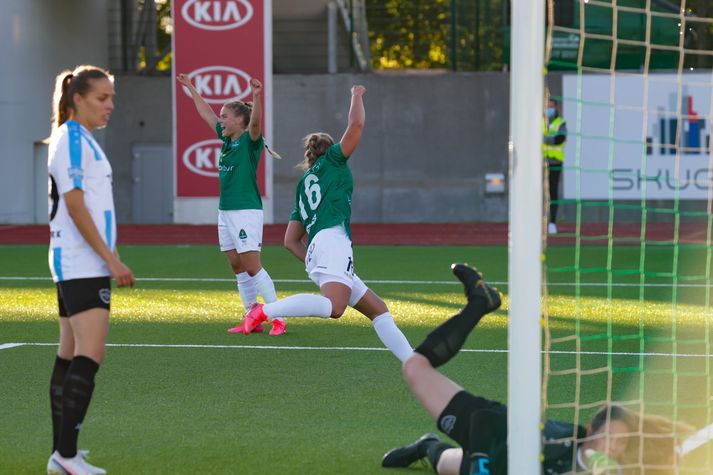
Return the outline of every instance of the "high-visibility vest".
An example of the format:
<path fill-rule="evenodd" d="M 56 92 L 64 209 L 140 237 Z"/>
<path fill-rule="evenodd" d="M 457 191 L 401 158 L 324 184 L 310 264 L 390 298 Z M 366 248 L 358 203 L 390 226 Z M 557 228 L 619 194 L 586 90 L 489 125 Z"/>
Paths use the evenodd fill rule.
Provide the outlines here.
<path fill-rule="evenodd" d="M 564 142 L 558 145 L 552 144 L 547 144 L 543 143 L 542 150 L 543 154 L 543 158 L 547 159 L 548 158 L 555 159 L 561 162 L 564 162 L 564 150 L 566 138 Z M 564 119 L 558 116 L 549 124 L 547 118 L 543 119 L 543 136 L 550 137 L 556 136 L 561 126 L 561 125 L 565 123 Z"/>

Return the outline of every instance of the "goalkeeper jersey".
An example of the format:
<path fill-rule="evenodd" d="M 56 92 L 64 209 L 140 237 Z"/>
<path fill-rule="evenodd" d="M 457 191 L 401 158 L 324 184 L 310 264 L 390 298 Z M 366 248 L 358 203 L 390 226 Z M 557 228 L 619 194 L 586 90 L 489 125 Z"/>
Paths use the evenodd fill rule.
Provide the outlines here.
<path fill-rule="evenodd" d="M 543 473 L 546 475 L 561 475 L 577 473 L 586 470 L 578 465 L 577 456 L 577 450 L 581 444 L 577 442 L 583 440 L 586 436 L 586 429 L 582 426 L 551 420 L 547 420 L 543 432 L 543 440 L 544 444 L 543 451 L 544 458 L 543 465 Z"/>
<path fill-rule="evenodd" d="M 581 444 L 577 442 L 583 440 L 586 435 L 586 429 L 582 426 L 551 420 L 547 420 L 542 433 L 544 442 L 543 451 L 544 459 L 542 465 L 544 475 L 569 475 L 587 471 L 582 467 L 577 462 L 577 450 Z M 487 452 L 491 460 L 490 468 L 493 475 L 508 475 L 507 464 L 507 443 L 506 430 L 504 438 L 497 437 L 493 440 L 490 448 Z M 473 449 L 464 447 L 469 453 Z"/>

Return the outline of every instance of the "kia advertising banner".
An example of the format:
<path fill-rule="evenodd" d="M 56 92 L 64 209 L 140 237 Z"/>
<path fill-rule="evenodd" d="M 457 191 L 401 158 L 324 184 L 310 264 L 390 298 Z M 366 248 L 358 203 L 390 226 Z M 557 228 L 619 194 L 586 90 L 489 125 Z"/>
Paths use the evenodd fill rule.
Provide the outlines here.
<path fill-rule="evenodd" d="M 688 73 L 679 78 L 676 74 L 624 75 L 566 75 L 563 79 L 563 116 L 567 122 L 569 134 L 565 149 L 564 192 L 565 199 L 608 199 L 610 191 L 614 199 L 640 200 L 645 192 L 646 199 L 674 199 L 676 195 L 683 200 L 706 200 L 713 187 L 710 147 L 711 101 L 712 83 L 710 74 Z M 581 170 L 578 178 L 576 167 Z"/>
<path fill-rule="evenodd" d="M 218 115 L 222 104 L 233 100 L 252 101 L 249 83 L 251 78 L 256 78 L 263 83 L 263 133 L 267 143 L 271 143 L 272 121 L 271 0 L 172 0 L 173 28 L 173 73 L 186 73 L 200 94 Z M 218 168 L 221 142 L 197 113 L 189 91 L 174 79 L 173 83 L 176 214 L 176 222 L 214 222 L 215 212 L 206 217 L 206 209 L 216 209 L 219 192 Z M 263 198 L 266 222 L 272 221 L 270 196 L 272 189 L 271 164 L 263 151 L 258 172 L 258 184 Z"/>

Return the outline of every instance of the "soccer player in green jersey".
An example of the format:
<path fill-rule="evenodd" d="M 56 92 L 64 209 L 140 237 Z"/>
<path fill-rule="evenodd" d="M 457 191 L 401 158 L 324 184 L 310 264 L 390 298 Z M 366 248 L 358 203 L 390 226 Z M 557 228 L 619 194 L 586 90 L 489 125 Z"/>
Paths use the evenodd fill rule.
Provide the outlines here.
<path fill-rule="evenodd" d="M 249 333 L 262 322 L 281 317 L 317 316 L 323 318 L 340 318 L 348 304 L 370 319 L 377 334 L 386 347 L 401 361 L 405 361 L 413 351 L 408 341 L 396 325 L 383 300 L 367 287 L 355 273 L 350 230 L 350 221 L 353 180 L 347 161 L 360 142 L 365 121 L 365 111 L 362 97 L 366 90 L 364 86 L 356 85 L 351 88 L 351 101 L 347 127 L 339 143 L 335 143 L 331 136 L 322 132 L 310 134 L 304 138 L 305 153 L 302 168 L 306 171 L 297 186 L 294 210 L 290 218 L 285 238 L 285 246 L 299 259 L 305 263 L 308 276 L 319 286 L 322 295 L 298 294 L 265 305 L 253 304 L 243 323 L 245 332 Z M 307 235 L 307 245 L 302 240 Z"/>
<path fill-rule="evenodd" d="M 238 290 L 245 310 L 261 295 L 266 303 L 275 302 L 277 298 L 273 281 L 261 264 L 260 257 L 263 227 L 263 209 L 256 176 L 261 153 L 265 145 L 261 132 L 262 111 L 261 107 L 262 85 L 256 78 L 250 80 L 253 102 L 232 101 L 224 104 L 218 117 L 196 89 L 187 75 L 179 74 L 178 81 L 190 91 L 199 115 L 216 133 L 219 139 L 223 142 L 219 167 L 220 195 L 218 217 L 218 230 L 220 250 L 224 252 L 236 276 Z M 282 335 L 285 331 L 284 319 L 274 319 L 270 335 Z M 241 324 L 228 331 L 232 333 L 245 333 Z M 262 332 L 263 328 L 259 326 L 253 331 Z"/>

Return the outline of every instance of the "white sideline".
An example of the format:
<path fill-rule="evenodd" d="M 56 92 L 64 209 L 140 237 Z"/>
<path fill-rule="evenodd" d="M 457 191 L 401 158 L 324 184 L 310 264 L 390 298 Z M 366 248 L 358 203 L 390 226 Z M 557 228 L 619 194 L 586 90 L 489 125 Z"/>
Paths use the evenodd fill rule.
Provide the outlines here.
<path fill-rule="evenodd" d="M 548 287 L 572 287 L 576 286 L 585 287 L 662 287 L 671 288 L 671 283 L 647 283 L 643 284 L 633 283 L 613 283 L 611 284 L 599 282 L 588 283 L 558 282 L 548 282 Z M 202 278 L 180 277 L 173 278 L 167 277 L 137 277 L 136 281 L 155 282 L 234 282 L 236 279 L 224 278 Z M 365 283 L 372 284 L 428 285 L 461 285 L 461 283 L 455 280 L 442 281 L 430 280 L 364 280 Z M 0 281 L 51 281 L 51 277 L 25 276 L 27 277 L 7 276 L 0 276 Z M 307 279 L 272 279 L 276 283 L 312 283 Z M 684 284 L 678 283 L 677 288 L 698 288 L 713 287 L 713 285 L 703 284 Z M 493 285 L 507 287 L 508 282 L 502 281 L 487 281 Z"/>
<path fill-rule="evenodd" d="M 225 349 L 248 349 L 271 350 L 303 350 L 326 351 L 387 351 L 386 347 L 350 347 L 328 346 L 289 346 L 267 345 L 221 345 L 199 344 L 162 344 L 140 343 L 107 343 L 106 347 L 171 348 Z M 688 358 L 713 358 L 713 354 L 682 353 L 644 352 L 624 352 L 566 351 L 550 351 L 549 354 L 570 355 L 584 355 L 605 356 L 609 355 L 620 356 L 669 357 Z M 0 350 L 24 346 L 57 346 L 57 343 L 41 342 L 14 342 L 12 343 L 0 344 Z M 460 353 L 508 353 L 508 349 L 461 349 Z"/>

